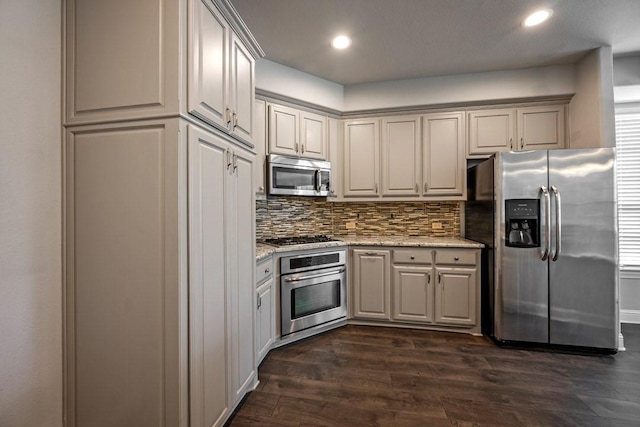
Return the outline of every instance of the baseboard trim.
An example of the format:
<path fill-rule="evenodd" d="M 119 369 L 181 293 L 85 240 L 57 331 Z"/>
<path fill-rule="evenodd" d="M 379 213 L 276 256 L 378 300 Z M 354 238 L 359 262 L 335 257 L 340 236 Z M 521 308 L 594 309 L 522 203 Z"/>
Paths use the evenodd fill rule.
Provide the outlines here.
<path fill-rule="evenodd" d="M 640 310 L 620 310 L 620 322 L 623 323 L 640 324 Z"/>

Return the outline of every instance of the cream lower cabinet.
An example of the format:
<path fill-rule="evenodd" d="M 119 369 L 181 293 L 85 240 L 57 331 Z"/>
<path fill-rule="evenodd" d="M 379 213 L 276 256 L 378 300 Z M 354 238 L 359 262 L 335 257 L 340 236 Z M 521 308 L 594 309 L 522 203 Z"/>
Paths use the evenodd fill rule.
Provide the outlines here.
<path fill-rule="evenodd" d="M 416 248 L 404 247 L 389 249 L 352 249 L 353 318 L 363 320 L 378 320 L 401 324 L 418 324 L 441 329 L 462 330 L 474 333 L 480 333 L 479 312 L 479 275 L 478 270 L 479 250 L 462 248 Z M 393 273 L 389 284 L 386 280 L 387 268 L 391 268 Z M 390 314 L 385 299 L 386 294 L 390 297 Z M 387 261 L 390 254 L 392 262 Z"/>
<path fill-rule="evenodd" d="M 435 322 L 444 325 L 479 327 L 479 301 L 480 297 L 478 268 L 479 263 L 480 249 L 435 249 Z"/>
<path fill-rule="evenodd" d="M 270 350 L 276 336 L 275 329 L 276 302 L 273 272 L 272 258 L 270 256 L 256 265 L 256 271 L 257 283 L 256 292 L 257 296 L 256 311 L 256 344 L 255 348 L 256 356 L 256 364 L 259 365 Z"/>
<path fill-rule="evenodd" d="M 352 249 L 352 291 L 353 309 L 352 318 L 390 320 L 390 286 L 391 278 L 390 251 L 374 248 Z"/>
<path fill-rule="evenodd" d="M 434 321 L 433 283 L 432 278 L 433 273 L 431 267 L 398 265 L 393 265 L 393 309 L 392 316 L 393 320 L 406 321 L 411 322 L 430 323 Z"/>

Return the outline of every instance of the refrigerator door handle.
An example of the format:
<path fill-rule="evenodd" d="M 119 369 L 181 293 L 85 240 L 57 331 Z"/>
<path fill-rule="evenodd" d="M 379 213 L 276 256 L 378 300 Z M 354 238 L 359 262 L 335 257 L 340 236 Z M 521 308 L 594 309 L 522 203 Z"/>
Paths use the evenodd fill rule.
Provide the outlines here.
<path fill-rule="evenodd" d="M 542 261 L 546 261 L 548 259 L 550 250 L 550 239 L 551 235 L 550 226 L 551 215 L 550 208 L 550 196 L 548 190 L 546 186 L 541 186 L 540 189 L 544 199 L 544 203 L 545 227 L 544 229 L 545 239 L 543 250 L 540 256 Z"/>
<path fill-rule="evenodd" d="M 551 190 L 554 194 L 555 202 L 555 218 L 555 251 L 551 256 L 552 262 L 557 260 L 561 250 L 561 198 L 559 190 L 555 186 L 551 186 Z"/>

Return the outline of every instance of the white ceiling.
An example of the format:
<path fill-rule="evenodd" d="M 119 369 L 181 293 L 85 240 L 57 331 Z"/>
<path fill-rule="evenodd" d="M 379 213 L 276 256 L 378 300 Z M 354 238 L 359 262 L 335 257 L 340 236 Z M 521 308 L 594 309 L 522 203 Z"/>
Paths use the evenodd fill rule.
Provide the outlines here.
<path fill-rule="evenodd" d="M 574 62 L 591 49 L 604 45 L 612 46 L 614 55 L 640 51 L 640 0 L 231 0 L 264 51 L 268 59 L 340 84 L 351 84 L 530 67 Z M 540 8 L 550 8 L 555 11 L 550 21 L 534 28 L 523 28 L 520 23 L 529 13 Z M 338 33 L 347 33 L 353 40 L 352 47 L 344 51 L 337 51 L 330 47 L 331 38 Z"/>

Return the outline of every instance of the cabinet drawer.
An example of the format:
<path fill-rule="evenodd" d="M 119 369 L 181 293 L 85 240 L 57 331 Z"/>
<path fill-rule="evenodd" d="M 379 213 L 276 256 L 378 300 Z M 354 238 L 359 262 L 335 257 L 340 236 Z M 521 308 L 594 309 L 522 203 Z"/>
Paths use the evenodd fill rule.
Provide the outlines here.
<path fill-rule="evenodd" d="M 476 250 L 445 249 L 437 249 L 436 252 L 436 264 L 468 265 L 477 265 Z"/>
<path fill-rule="evenodd" d="M 272 276 L 273 269 L 272 264 L 272 258 L 268 256 L 268 258 L 259 262 L 256 267 L 256 283 L 259 284 L 263 282 L 268 278 Z"/>
<path fill-rule="evenodd" d="M 423 264 L 432 264 L 432 250 L 428 249 L 417 249 L 414 248 L 410 249 L 393 249 L 393 262 L 396 263 Z"/>

